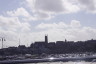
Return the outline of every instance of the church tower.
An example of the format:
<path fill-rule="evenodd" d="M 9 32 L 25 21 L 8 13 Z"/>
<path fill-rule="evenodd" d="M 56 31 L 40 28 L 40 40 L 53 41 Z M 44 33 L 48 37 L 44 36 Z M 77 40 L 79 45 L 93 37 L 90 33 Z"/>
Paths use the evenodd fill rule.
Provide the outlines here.
<path fill-rule="evenodd" d="M 45 43 L 48 43 L 48 35 L 45 35 Z"/>

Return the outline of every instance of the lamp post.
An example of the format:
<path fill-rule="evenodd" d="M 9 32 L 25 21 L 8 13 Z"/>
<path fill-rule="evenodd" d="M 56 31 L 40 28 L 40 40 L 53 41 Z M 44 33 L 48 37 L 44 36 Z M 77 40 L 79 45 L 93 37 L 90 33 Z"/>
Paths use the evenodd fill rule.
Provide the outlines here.
<path fill-rule="evenodd" d="M 3 48 L 3 43 L 5 40 L 5 38 L 3 37 L 1 37 L 2 45 L 2 50 Z"/>
<path fill-rule="evenodd" d="M 0 41 L 2 41 L 2 61 L 4 58 L 4 52 L 3 47 L 3 43 L 5 40 L 5 38 L 4 37 L 0 37 Z"/>

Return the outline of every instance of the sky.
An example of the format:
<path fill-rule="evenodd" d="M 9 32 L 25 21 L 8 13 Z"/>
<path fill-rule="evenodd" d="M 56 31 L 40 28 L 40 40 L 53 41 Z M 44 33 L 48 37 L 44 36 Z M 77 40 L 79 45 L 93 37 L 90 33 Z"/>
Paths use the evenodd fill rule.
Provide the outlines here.
<path fill-rule="evenodd" d="M 21 46 L 22 45 L 30 46 L 30 44 L 35 42 L 36 41 L 44 41 L 44 38 L 45 34 L 48 34 L 48 40 L 49 42 L 64 41 L 65 39 L 69 41 L 84 41 L 92 39 L 96 39 L 96 0 L 0 0 L 0 38 L 3 38 L 7 40 L 5 41 L 4 42 L 4 47 L 14 46 L 18 46 L 20 41 Z M 0 40 L 0 49 L 1 47 L 2 42 Z"/>

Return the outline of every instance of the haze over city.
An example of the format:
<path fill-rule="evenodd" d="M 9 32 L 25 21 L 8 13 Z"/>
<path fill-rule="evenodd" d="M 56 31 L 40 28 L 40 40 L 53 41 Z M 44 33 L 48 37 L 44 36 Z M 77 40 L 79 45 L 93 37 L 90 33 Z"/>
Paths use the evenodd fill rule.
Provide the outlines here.
<path fill-rule="evenodd" d="M 43 41 L 44 39 L 45 34 L 48 34 L 49 40 L 49 42 L 54 42 L 59 40 L 60 41 L 64 41 L 66 38 L 69 41 L 83 41 L 92 39 L 96 39 L 96 0 L 0 0 L 0 37 L 6 38 L 4 39 L 7 41 L 4 41 L 4 47 L 14 46 L 18 46 L 20 41 L 21 46 L 22 45 L 26 45 L 26 46 L 31 44 L 32 42 L 37 41 Z M 0 40 L 0 49 L 2 44 Z"/>

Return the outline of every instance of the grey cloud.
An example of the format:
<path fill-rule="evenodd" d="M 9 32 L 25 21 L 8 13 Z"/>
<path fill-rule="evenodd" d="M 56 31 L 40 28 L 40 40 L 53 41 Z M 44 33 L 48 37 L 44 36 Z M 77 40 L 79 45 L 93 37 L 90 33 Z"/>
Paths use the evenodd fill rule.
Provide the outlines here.
<path fill-rule="evenodd" d="M 62 14 L 77 13 L 75 12 L 81 11 L 89 13 L 91 13 L 95 14 L 96 12 L 96 0 L 26 0 L 27 3 L 25 5 L 29 6 L 29 9 L 31 9 L 33 16 L 35 15 L 36 17 L 33 17 L 34 20 L 34 18 L 38 20 L 43 19 L 49 19 L 47 18 L 52 19 L 50 18 L 55 17 L 55 15 Z"/>
<path fill-rule="evenodd" d="M 86 11 L 88 12 L 95 13 L 96 13 L 96 1 L 94 0 L 78 0 L 81 7 L 82 8 Z"/>
<path fill-rule="evenodd" d="M 69 13 L 73 13 L 79 11 L 79 10 L 78 6 L 77 6 L 69 1 L 67 0 L 26 0 L 27 4 L 27 7 L 28 5 L 34 15 L 37 15 L 39 17 L 36 19 L 41 19 L 39 18 L 44 19 L 48 19 L 49 17 L 49 19 L 55 16 L 57 14 L 63 13 L 64 14 Z M 53 14 L 54 16 L 52 16 Z M 34 18 L 36 18 L 35 16 Z"/>
<path fill-rule="evenodd" d="M 54 12 L 62 12 L 64 10 L 62 0 L 36 0 L 35 4 L 36 3 L 35 5 L 37 10 L 38 10 L 38 9 L 47 11 L 51 12 L 49 11 Z"/>

